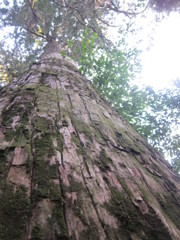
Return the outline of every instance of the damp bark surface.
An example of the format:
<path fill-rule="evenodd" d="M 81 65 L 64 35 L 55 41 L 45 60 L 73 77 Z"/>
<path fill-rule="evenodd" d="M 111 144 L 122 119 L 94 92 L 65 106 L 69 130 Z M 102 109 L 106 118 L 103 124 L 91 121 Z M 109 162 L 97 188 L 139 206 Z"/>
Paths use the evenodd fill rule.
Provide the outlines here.
<path fill-rule="evenodd" d="M 13 81 L 0 92 L 0 240 L 56 240 L 60 239 L 89 240 L 180 240 L 180 182 L 179 178 L 161 156 L 96 92 L 91 85 L 80 73 L 75 65 L 70 61 L 61 57 L 58 48 L 47 47 L 40 61 L 34 64 L 18 79 Z"/>

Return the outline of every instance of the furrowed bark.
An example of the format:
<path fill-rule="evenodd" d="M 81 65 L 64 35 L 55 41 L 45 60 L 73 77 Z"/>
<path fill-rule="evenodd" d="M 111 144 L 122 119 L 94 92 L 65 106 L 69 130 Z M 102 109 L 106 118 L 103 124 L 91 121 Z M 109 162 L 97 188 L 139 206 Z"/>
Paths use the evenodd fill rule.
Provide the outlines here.
<path fill-rule="evenodd" d="M 81 74 L 73 63 L 61 57 L 58 49 L 51 46 L 46 48 L 41 60 L 35 64 L 19 79 L 11 83 L 1 91 L 0 106 L 0 222 L 0 239 L 7 240 L 34 239 L 45 239 L 49 240 L 64 239 L 81 240 L 85 239 L 96 240 L 115 239 L 122 240 L 176 240 L 180 239 L 180 183 L 179 178 L 157 152 L 111 107 L 105 102 Z"/>

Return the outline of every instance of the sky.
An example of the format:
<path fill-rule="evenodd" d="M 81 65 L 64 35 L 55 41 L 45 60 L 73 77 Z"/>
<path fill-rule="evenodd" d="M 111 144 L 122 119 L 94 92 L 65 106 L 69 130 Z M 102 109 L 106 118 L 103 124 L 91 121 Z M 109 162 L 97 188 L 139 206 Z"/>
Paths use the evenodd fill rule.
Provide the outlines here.
<path fill-rule="evenodd" d="M 180 22 L 180 14 L 176 13 L 172 13 L 172 14 L 157 25 L 154 30 L 153 35 L 153 46 L 148 50 L 143 51 L 141 55 L 142 66 L 142 70 L 141 75 L 139 80 L 145 84 L 149 84 L 156 89 L 160 89 L 164 87 L 169 87 L 172 80 L 175 80 L 180 77 L 180 29 L 178 26 Z"/>
<path fill-rule="evenodd" d="M 132 29 L 135 29 L 135 33 L 130 33 L 128 37 L 126 37 L 126 41 L 130 47 L 135 47 L 142 52 L 139 57 L 141 64 L 142 68 L 141 73 L 137 75 L 135 81 L 140 85 L 150 85 L 156 90 L 170 87 L 173 80 L 180 79 L 180 29 L 178 26 L 180 22 L 180 13 L 171 12 L 168 16 L 165 16 L 159 21 L 156 20 L 157 14 L 150 10 L 146 10 L 143 15 L 139 15 L 132 19 L 133 21 Z M 111 28 L 109 32 L 109 36 L 112 41 L 117 41 L 118 37 L 118 34 L 115 29 Z M 117 15 L 116 23 L 117 25 L 123 21 L 122 17 Z M 122 36 L 119 34 L 119 38 Z"/>

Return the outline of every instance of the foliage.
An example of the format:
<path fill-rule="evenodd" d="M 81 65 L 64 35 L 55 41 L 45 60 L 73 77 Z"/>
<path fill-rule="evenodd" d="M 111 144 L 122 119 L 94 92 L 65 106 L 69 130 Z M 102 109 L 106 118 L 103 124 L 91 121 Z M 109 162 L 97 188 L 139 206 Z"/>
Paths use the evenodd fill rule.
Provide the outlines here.
<path fill-rule="evenodd" d="M 148 139 L 151 144 L 164 154 L 167 159 L 171 160 L 174 169 L 178 172 L 180 167 L 179 148 L 180 144 L 179 139 L 180 139 L 180 135 L 177 133 L 180 125 L 180 97 L 179 90 L 176 86 L 170 89 L 166 89 L 155 92 L 152 88 L 148 87 L 145 90 L 146 96 L 145 98 L 146 106 L 143 110 L 139 112 L 139 116 L 136 120 L 135 127 Z"/>

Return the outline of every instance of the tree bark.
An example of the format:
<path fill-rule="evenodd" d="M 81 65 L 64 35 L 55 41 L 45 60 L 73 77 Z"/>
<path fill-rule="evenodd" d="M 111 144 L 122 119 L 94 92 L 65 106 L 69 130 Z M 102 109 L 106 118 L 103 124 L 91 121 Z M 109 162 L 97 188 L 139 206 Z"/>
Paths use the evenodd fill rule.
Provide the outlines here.
<path fill-rule="evenodd" d="M 19 240 L 23 239 L 40 240 L 56 240 L 61 239 L 84 240 L 103 240 L 107 239 L 118 240 L 180 240 L 180 185 L 179 176 L 175 174 L 161 156 L 96 92 L 91 85 L 79 72 L 75 65 L 62 57 L 54 48 L 48 48 L 39 62 L 34 64 L 17 80 L 11 83 L 1 91 L 0 106 L 0 222 L 0 240 Z"/>

